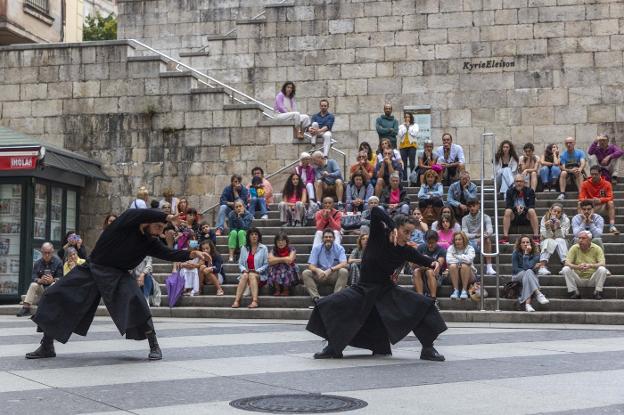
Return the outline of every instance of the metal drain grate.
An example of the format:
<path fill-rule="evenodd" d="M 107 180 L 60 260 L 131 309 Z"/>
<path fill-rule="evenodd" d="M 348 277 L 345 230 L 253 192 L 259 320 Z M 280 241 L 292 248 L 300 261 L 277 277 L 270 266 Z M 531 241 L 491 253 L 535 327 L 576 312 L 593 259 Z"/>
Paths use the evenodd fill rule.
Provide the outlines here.
<path fill-rule="evenodd" d="M 349 411 L 359 409 L 367 406 L 366 402 L 361 400 L 342 396 L 315 394 L 286 394 L 284 395 L 266 395 L 239 399 L 230 402 L 230 406 L 239 409 L 249 411 L 280 414 L 281 413 L 324 413 Z"/>

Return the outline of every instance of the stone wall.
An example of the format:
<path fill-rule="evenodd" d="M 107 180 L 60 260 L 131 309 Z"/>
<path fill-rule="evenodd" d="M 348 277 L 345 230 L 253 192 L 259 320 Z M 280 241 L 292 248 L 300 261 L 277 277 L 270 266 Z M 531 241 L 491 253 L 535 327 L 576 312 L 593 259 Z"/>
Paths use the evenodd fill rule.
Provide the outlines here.
<path fill-rule="evenodd" d="M 81 153 L 102 162 L 104 171 L 112 178 L 112 182 L 91 183 L 83 193 L 81 213 L 81 234 L 87 235 L 87 242 L 93 242 L 98 233 L 104 215 L 109 211 L 121 212 L 128 206 L 139 186 L 146 185 L 151 194 L 160 199 L 163 188 L 170 187 L 179 195 L 189 196 L 190 204 L 204 210 L 217 201 L 223 187 L 229 183 L 229 176 L 236 172 L 248 177 L 251 168 L 257 165 L 269 173 L 298 158 L 299 145 L 291 145 L 293 130 L 292 126 L 264 121 L 258 126 L 262 117 L 260 109 L 228 104 L 222 91 L 198 88 L 197 80 L 191 74 L 167 71 L 167 64 L 159 59 L 136 57 L 134 48 L 126 41 L 69 44 L 19 46 L 0 48 L 0 124 L 41 139 L 45 143 Z"/>
<path fill-rule="evenodd" d="M 341 147 L 352 149 L 361 141 L 378 142 L 373 123 L 386 100 L 393 103 L 396 111 L 407 105 L 432 105 L 432 138 L 438 143 L 443 131 L 450 131 L 465 148 L 473 171 L 480 156 L 479 135 L 485 130 L 496 133 L 499 139 L 512 139 L 515 143 L 536 142 L 539 153 L 546 142 L 562 142 L 565 136 L 575 136 L 584 148 L 602 130 L 617 131 L 617 141 L 622 142 L 624 115 L 624 4 L 617 0 L 397 0 L 390 1 L 342 0 L 327 1 L 295 0 L 282 5 L 246 0 L 214 1 L 208 0 L 120 0 L 119 5 L 120 37 L 135 37 L 172 54 L 180 54 L 194 66 L 219 79 L 232 83 L 269 104 L 284 80 L 296 81 L 299 105 L 308 113 L 317 111 L 319 98 L 329 97 L 332 109 L 337 115 L 335 130 Z M 266 4 L 265 20 L 253 22 L 247 20 L 261 11 Z M 229 38 L 218 38 L 235 26 L 238 30 Z M 207 54 L 196 53 L 206 45 Z"/>

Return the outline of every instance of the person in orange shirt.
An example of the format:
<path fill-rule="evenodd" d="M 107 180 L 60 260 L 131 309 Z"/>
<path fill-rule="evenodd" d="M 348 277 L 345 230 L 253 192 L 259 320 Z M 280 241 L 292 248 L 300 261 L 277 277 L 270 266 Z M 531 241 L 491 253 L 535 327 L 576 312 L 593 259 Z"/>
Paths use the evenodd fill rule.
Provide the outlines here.
<path fill-rule="evenodd" d="M 579 195 L 579 213 L 580 211 L 580 202 L 584 200 L 591 200 L 594 204 L 596 213 L 607 213 L 610 225 L 610 232 L 617 235 L 619 232 L 615 225 L 615 209 L 613 192 L 611 183 L 603 178 L 601 175 L 601 171 L 600 166 L 596 165 L 591 167 L 590 172 L 590 177 L 582 183 Z"/>
<path fill-rule="evenodd" d="M 374 166 L 368 161 L 368 157 L 366 151 L 359 151 L 357 157 L 357 162 L 350 166 L 350 177 L 352 178 L 354 174 L 358 172 L 362 173 L 367 181 L 365 182 L 370 182 L 374 175 Z"/>

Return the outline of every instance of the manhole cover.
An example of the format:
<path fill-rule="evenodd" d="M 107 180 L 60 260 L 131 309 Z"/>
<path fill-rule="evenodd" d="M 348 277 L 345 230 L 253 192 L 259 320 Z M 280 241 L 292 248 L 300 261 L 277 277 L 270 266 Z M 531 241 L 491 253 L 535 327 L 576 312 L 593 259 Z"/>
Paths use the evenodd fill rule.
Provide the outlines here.
<path fill-rule="evenodd" d="M 361 400 L 340 396 L 316 394 L 287 394 L 285 395 L 268 395 L 244 398 L 230 402 L 231 406 L 239 409 L 256 412 L 277 413 L 325 413 L 349 411 L 365 407 L 367 403 Z"/>

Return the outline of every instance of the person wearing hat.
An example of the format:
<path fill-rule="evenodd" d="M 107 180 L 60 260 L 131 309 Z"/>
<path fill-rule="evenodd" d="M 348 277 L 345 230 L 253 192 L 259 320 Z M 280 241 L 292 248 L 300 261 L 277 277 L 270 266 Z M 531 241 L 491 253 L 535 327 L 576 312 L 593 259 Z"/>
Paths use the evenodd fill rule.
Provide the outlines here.
<path fill-rule="evenodd" d="M 295 171 L 301 178 L 306 188 L 308 195 L 308 200 L 311 202 L 315 200 L 315 190 L 314 186 L 315 180 L 315 171 L 314 167 L 311 163 L 311 155 L 307 152 L 302 152 L 300 155 L 300 164 L 295 167 Z"/>
<path fill-rule="evenodd" d="M 609 138 L 606 133 L 596 137 L 594 141 L 590 146 L 588 150 L 590 166 L 598 165 L 601 169 L 601 176 L 616 185 L 619 171 L 619 166 L 622 154 L 624 156 L 624 150 L 623 150 L 615 144 L 609 144 Z"/>

